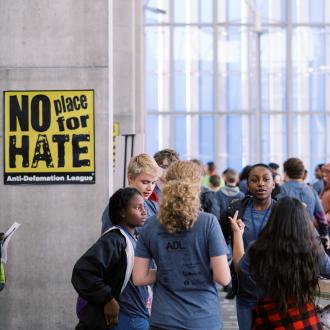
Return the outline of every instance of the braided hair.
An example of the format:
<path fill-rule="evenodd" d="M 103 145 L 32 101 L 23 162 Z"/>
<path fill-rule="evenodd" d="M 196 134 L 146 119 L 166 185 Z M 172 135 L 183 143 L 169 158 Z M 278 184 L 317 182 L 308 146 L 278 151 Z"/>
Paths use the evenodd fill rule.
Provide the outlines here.
<path fill-rule="evenodd" d="M 122 212 L 127 209 L 131 199 L 136 195 L 141 195 L 139 191 L 135 188 L 129 187 L 125 188 L 122 188 L 118 190 L 110 197 L 109 202 L 109 216 L 113 225 L 118 225 L 121 223 L 122 219 Z"/>

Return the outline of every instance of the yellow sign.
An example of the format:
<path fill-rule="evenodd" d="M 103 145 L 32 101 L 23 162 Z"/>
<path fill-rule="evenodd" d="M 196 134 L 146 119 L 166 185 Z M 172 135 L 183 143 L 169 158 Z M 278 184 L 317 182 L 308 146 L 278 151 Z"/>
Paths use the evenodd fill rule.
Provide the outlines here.
<path fill-rule="evenodd" d="M 113 172 L 115 169 L 116 153 L 116 144 L 117 136 L 119 136 L 119 124 L 118 122 L 114 122 L 113 127 Z"/>
<path fill-rule="evenodd" d="M 94 90 L 55 91 L 4 91 L 5 130 L 4 135 L 5 167 L 4 184 L 41 184 L 68 183 L 95 183 L 94 118 Z"/>

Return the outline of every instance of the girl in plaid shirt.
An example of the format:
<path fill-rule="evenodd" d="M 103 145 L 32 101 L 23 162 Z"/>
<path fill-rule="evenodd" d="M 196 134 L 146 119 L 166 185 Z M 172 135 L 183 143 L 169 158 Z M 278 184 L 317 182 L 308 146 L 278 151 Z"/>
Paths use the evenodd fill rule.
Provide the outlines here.
<path fill-rule="evenodd" d="M 253 312 L 253 329 L 323 329 L 316 315 L 314 303 L 314 298 L 318 284 L 319 275 L 330 279 L 330 260 L 323 248 L 317 233 L 310 222 L 305 208 L 301 202 L 294 198 L 286 197 L 277 202 L 272 208 L 269 221 L 261 232 L 258 239 L 249 246 L 245 254 L 242 236 L 244 231 L 244 223 L 235 215 L 230 221 L 234 234 L 234 244 L 233 259 L 238 271 L 255 287 L 258 294 L 258 302 Z"/>

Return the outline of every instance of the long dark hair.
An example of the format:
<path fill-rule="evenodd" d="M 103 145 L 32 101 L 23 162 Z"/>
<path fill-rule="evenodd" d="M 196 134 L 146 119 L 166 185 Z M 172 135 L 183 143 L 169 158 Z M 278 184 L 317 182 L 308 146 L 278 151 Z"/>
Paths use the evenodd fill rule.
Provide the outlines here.
<path fill-rule="evenodd" d="M 319 261 L 321 249 L 320 241 L 317 240 L 316 235 L 308 216 L 305 208 L 300 201 L 294 198 L 286 197 L 277 202 L 272 208 L 269 221 L 261 232 L 257 241 L 251 246 L 250 255 L 250 264 L 251 274 L 257 285 L 264 293 L 275 301 L 280 311 L 287 312 L 287 300 L 295 299 L 297 306 L 301 311 L 305 307 L 306 303 L 314 300 L 315 291 L 318 286 L 318 278 L 320 274 Z"/>
<path fill-rule="evenodd" d="M 122 188 L 118 190 L 110 197 L 109 202 L 109 214 L 110 220 L 113 225 L 117 225 L 120 224 L 123 218 L 122 216 L 122 212 L 127 209 L 129 203 L 133 196 L 137 195 L 141 195 L 139 191 L 135 188 L 128 187 L 126 188 Z"/>

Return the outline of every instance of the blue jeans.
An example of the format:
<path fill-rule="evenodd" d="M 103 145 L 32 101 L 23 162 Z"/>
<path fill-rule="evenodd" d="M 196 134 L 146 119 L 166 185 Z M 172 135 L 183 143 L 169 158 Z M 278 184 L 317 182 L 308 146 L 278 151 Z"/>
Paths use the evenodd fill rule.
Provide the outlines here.
<path fill-rule="evenodd" d="M 148 319 L 141 317 L 126 314 L 120 311 L 119 316 L 119 320 L 118 325 L 114 326 L 111 330 L 148 330 L 149 328 L 149 323 Z"/>
<path fill-rule="evenodd" d="M 241 330 L 251 330 L 252 328 L 252 320 L 253 322 L 252 314 L 252 310 L 255 306 L 256 304 L 255 302 L 251 302 L 243 301 L 238 297 L 236 297 L 236 301 L 237 317 L 239 328 Z"/>

